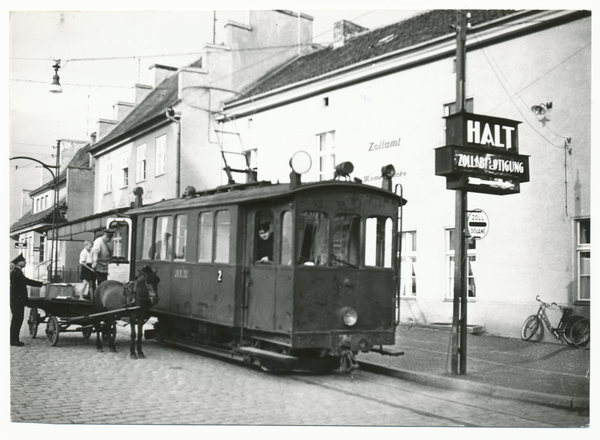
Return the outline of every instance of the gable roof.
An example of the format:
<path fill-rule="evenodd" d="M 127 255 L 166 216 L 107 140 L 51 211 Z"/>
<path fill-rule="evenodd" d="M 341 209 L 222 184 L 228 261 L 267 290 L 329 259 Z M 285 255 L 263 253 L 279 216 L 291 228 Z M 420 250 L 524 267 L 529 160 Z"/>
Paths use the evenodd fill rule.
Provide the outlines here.
<path fill-rule="evenodd" d="M 158 116 L 162 116 L 167 108 L 177 102 L 178 96 L 179 74 L 174 74 L 166 79 L 157 87 L 150 92 L 140 104 L 139 104 L 103 138 L 93 145 L 91 151 L 93 152 L 127 135 L 132 131 L 140 127 L 149 122 Z"/>
<path fill-rule="evenodd" d="M 296 83 L 318 77 L 343 68 L 422 43 L 453 34 L 452 26 L 456 21 L 456 11 L 448 9 L 428 11 L 414 16 L 400 22 L 358 34 L 348 39 L 342 47 L 329 46 L 321 50 L 305 55 L 264 77 L 231 102 L 238 101 Z M 473 10 L 469 22 L 473 26 L 493 21 L 520 12 L 513 10 Z"/>
<path fill-rule="evenodd" d="M 52 225 L 53 217 L 54 205 L 42 211 L 38 212 L 34 214 L 32 210 L 27 212 L 23 216 L 10 226 L 10 231 L 11 235 L 20 230 L 26 228 L 36 226 L 41 226 L 45 225 L 49 227 Z M 62 198 L 59 202 L 59 206 L 66 204 L 66 198 Z M 64 222 L 65 220 L 59 218 L 59 222 Z"/>

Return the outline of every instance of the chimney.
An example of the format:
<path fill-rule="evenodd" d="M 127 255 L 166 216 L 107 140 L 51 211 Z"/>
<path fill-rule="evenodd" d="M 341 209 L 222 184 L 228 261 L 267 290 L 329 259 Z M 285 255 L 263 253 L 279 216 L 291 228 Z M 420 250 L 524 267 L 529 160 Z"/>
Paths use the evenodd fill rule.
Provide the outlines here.
<path fill-rule="evenodd" d="M 26 213 L 32 210 L 33 208 L 33 201 L 30 195 L 31 191 L 32 190 L 22 190 L 22 196 L 21 213 L 21 217 Z"/>
<path fill-rule="evenodd" d="M 345 42 L 349 40 L 353 36 L 368 30 L 368 29 L 346 20 L 342 20 L 334 23 L 334 48 L 340 47 L 344 46 Z"/>
<path fill-rule="evenodd" d="M 135 100 L 135 105 L 139 104 L 140 102 L 144 100 L 147 95 L 152 91 L 152 87 L 147 85 L 139 84 L 135 84 L 134 86 Z"/>
<path fill-rule="evenodd" d="M 154 70 L 154 78 L 155 76 L 154 86 L 155 88 L 159 86 L 163 81 L 177 71 L 178 69 L 174 67 L 163 65 L 158 64 L 154 64 L 149 67 L 150 70 Z"/>
<path fill-rule="evenodd" d="M 90 145 L 94 145 L 96 142 L 97 135 L 96 132 L 92 132 L 94 133 L 91 133 L 89 139 L 89 143 Z"/>
<path fill-rule="evenodd" d="M 118 121 L 105 119 L 99 119 L 98 122 L 98 138 L 101 139 L 107 134 L 117 125 Z"/>
<path fill-rule="evenodd" d="M 124 102 L 119 101 L 113 105 L 113 116 L 114 120 L 121 121 L 134 109 L 135 105 L 136 104 Z"/>

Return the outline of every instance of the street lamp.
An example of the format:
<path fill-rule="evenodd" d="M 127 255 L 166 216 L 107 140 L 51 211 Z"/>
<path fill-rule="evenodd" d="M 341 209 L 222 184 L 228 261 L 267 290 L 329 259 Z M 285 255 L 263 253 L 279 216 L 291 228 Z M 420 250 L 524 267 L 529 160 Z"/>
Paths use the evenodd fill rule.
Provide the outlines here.
<path fill-rule="evenodd" d="M 50 93 L 62 93 L 62 88 L 60 84 L 59 79 L 58 71 L 60 68 L 60 59 L 54 60 L 55 64 L 53 66 L 55 73 L 53 77 L 52 83 L 49 89 Z"/>
<path fill-rule="evenodd" d="M 58 202 L 59 180 L 59 172 L 58 159 L 56 166 L 48 165 L 34 158 L 23 156 L 19 156 L 15 157 L 12 157 L 8 160 L 18 160 L 20 159 L 31 160 L 40 164 L 44 168 L 50 172 L 55 185 L 55 191 L 53 215 L 52 229 L 53 231 L 53 238 L 55 242 L 52 249 L 56 249 L 56 240 L 57 230 L 58 226 L 57 217 Z M 54 253 L 55 257 L 50 259 L 50 282 L 52 282 L 53 275 L 57 264 L 57 254 L 56 250 L 55 251 Z M 60 141 L 58 141 L 58 147 L 60 150 Z M 51 169 L 56 167 L 56 173 Z"/>

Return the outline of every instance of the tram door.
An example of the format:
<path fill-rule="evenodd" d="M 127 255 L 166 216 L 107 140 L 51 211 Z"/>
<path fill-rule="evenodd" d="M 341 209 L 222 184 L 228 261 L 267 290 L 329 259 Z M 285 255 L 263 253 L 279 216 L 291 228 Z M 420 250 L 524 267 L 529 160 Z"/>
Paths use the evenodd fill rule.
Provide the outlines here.
<path fill-rule="evenodd" d="M 273 211 L 268 209 L 249 210 L 246 225 L 246 259 L 247 277 L 245 285 L 245 290 L 247 309 L 246 328 L 265 331 L 275 331 L 275 319 L 276 267 L 274 259 L 275 244 L 278 226 L 275 221 Z"/>

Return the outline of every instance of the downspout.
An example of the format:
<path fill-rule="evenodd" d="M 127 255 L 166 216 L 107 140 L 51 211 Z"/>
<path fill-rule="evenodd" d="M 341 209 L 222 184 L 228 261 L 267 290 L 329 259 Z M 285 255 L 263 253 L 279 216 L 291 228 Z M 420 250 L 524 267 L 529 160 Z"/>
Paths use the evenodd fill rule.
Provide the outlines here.
<path fill-rule="evenodd" d="M 166 110 L 165 115 L 168 119 L 177 124 L 176 147 L 176 198 L 180 198 L 181 176 L 181 118 L 181 114 L 176 114 L 173 108 L 171 106 Z"/>

